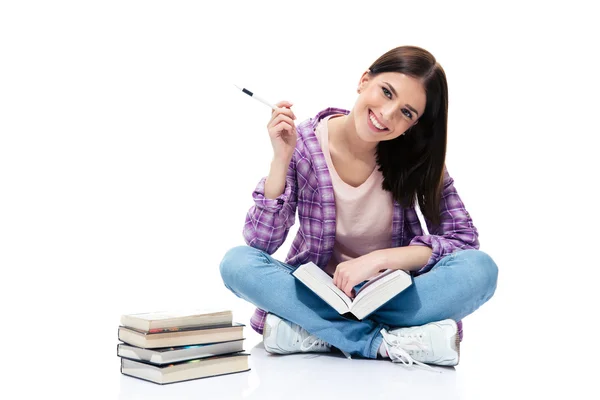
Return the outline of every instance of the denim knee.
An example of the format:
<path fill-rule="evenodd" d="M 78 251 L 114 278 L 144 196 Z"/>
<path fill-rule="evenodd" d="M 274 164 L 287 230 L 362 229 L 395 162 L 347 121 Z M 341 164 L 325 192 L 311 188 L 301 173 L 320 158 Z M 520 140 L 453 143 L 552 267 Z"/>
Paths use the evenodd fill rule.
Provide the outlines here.
<path fill-rule="evenodd" d="M 244 270 L 252 264 L 251 261 L 252 257 L 255 257 L 260 254 L 260 250 L 254 248 L 246 245 L 240 245 L 242 246 L 237 246 L 227 251 L 220 264 L 220 273 L 226 287 L 230 289 L 235 286 L 236 277 L 244 275 Z"/>
<path fill-rule="evenodd" d="M 486 253 L 480 250 L 469 249 L 467 250 L 463 250 L 456 254 L 456 258 L 461 259 L 468 260 L 468 264 L 471 266 L 470 277 L 474 285 L 480 288 L 485 293 L 485 297 L 488 298 L 492 296 L 495 291 L 497 285 L 498 271 L 498 267 L 492 258 Z"/>

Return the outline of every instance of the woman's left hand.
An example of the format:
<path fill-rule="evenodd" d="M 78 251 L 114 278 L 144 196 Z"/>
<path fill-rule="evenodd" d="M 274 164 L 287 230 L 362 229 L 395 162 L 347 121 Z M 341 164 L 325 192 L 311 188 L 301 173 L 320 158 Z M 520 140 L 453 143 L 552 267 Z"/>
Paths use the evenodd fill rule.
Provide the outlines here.
<path fill-rule="evenodd" d="M 383 254 L 377 250 L 352 260 L 343 262 L 337 265 L 333 278 L 333 283 L 339 288 L 348 296 L 354 298 L 353 287 L 362 282 L 378 274 L 381 269 L 386 269 L 383 267 L 384 261 Z"/>

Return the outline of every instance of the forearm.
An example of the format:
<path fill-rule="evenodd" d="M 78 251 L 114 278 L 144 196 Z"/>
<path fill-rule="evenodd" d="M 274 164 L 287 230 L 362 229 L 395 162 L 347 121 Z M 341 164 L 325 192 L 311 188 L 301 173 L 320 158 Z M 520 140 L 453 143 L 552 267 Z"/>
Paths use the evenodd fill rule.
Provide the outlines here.
<path fill-rule="evenodd" d="M 285 189 L 285 185 L 288 168 L 291 160 L 278 160 L 274 159 L 271 163 L 270 171 L 265 183 L 265 190 L 264 197 L 270 199 L 275 199 L 283 193 Z"/>
<path fill-rule="evenodd" d="M 401 269 L 407 271 L 414 271 L 418 270 L 427 264 L 432 253 L 432 248 L 425 246 L 414 245 L 412 246 L 407 246 L 377 250 L 380 252 L 382 262 L 379 269 Z"/>

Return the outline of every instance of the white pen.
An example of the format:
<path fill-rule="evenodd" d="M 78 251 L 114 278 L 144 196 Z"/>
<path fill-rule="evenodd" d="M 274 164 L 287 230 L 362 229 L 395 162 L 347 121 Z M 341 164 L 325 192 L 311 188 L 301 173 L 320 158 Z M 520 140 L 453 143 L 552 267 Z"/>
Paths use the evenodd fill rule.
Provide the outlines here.
<path fill-rule="evenodd" d="M 242 88 L 236 85 L 235 85 L 237 88 L 251 97 L 259 101 L 268 106 L 272 109 L 274 110 L 278 108 L 276 106 L 272 104 L 245 88 Z"/>

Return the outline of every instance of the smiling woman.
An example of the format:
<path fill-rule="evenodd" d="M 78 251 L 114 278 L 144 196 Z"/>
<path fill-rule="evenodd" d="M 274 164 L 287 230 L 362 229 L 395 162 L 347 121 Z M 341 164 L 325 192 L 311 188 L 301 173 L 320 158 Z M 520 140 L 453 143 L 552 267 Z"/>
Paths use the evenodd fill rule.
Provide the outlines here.
<path fill-rule="evenodd" d="M 485 303 L 496 292 L 497 266 L 489 256 L 479 250 L 478 233 L 456 190 L 445 166 L 448 92 L 444 70 L 429 51 L 413 46 L 402 46 L 391 50 L 380 57 L 361 75 L 357 86 L 358 97 L 352 110 L 329 107 L 296 127 L 291 102 L 278 102 L 267 127 L 274 153 L 269 174 L 259 182 L 253 194 L 255 204 L 247 213 L 243 234 L 248 245 L 231 249 L 222 260 L 220 269 L 225 285 L 235 294 L 259 307 L 251 321 L 251 326 L 263 336 L 265 348 L 268 352 L 284 354 L 302 351 L 330 351 L 334 347 L 346 353 L 369 358 L 390 357 L 394 362 L 454 365 L 458 363 L 462 319 Z M 333 283 L 351 297 L 355 288 L 384 269 L 409 271 L 414 278 L 412 285 L 361 321 L 351 320 L 339 314 L 291 275 L 294 268 L 312 261 L 333 277 Z M 285 263 L 270 257 L 283 244 L 297 213 L 301 222 Z M 430 234 L 424 234 L 415 209 L 418 202 Z"/>

